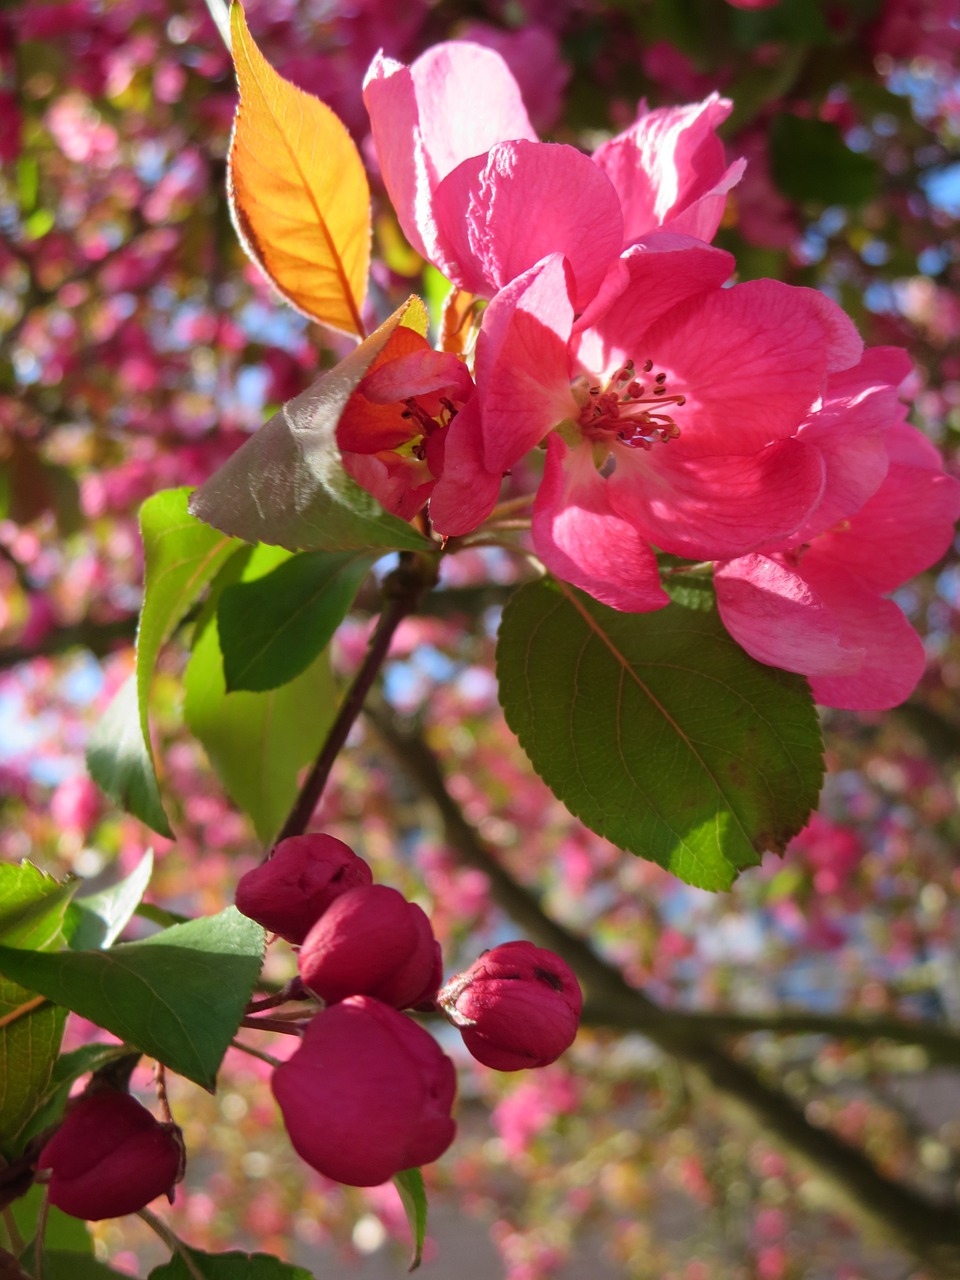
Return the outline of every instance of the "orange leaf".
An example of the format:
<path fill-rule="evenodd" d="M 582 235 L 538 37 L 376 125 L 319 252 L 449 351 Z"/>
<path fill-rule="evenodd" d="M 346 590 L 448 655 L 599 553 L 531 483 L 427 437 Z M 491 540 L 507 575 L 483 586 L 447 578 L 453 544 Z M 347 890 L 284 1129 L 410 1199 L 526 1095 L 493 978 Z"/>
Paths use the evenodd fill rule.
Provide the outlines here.
<path fill-rule="evenodd" d="M 232 52 L 241 91 L 229 156 L 228 187 L 234 222 L 246 250 L 289 303 L 326 326 L 364 337 L 360 311 L 365 292 L 370 252 L 369 189 L 360 156 L 344 125 L 324 103 L 282 78 L 263 57 L 249 32 L 241 6 L 235 2 L 231 9 Z"/>

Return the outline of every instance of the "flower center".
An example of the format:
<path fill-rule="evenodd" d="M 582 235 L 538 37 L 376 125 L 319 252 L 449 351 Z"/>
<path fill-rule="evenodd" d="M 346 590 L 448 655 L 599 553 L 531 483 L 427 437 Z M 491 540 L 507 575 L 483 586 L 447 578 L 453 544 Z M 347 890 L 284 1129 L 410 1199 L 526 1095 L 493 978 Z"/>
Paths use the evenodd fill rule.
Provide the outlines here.
<path fill-rule="evenodd" d="M 683 406 L 686 401 L 683 394 L 670 394 L 665 372 L 654 372 L 653 361 L 644 360 L 639 377 L 633 360 L 629 360 L 610 377 L 605 385 L 591 385 L 587 377 L 580 378 L 573 385 L 574 396 L 581 405 L 579 424 L 585 435 L 596 442 L 609 444 L 616 441 L 629 447 L 649 450 L 655 442 L 665 443 L 680 436 L 680 429 L 672 416 L 663 409 L 669 405 Z"/>
<path fill-rule="evenodd" d="M 426 456 L 426 440 L 433 433 L 448 426 L 459 410 L 452 400 L 444 396 L 435 397 L 439 405 L 437 412 L 433 414 L 413 396 L 403 401 L 405 408 L 400 417 L 416 424 L 423 430 L 418 438 L 415 433 L 411 435 L 410 448 L 411 455 L 422 462 Z"/>

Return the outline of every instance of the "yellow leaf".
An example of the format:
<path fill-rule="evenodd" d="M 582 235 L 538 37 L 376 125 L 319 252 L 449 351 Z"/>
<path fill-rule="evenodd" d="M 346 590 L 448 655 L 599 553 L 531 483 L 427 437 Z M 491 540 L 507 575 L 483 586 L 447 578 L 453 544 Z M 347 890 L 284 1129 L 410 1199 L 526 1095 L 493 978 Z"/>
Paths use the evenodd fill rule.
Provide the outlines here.
<path fill-rule="evenodd" d="M 286 299 L 305 314 L 330 327 L 364 337 L 360 311 L 365 293 L 370 253 L 370 216 L 369 189 L 360 156 L 344 125 L 324 103 L 282 78 L 266 61 L 251 36 L 241 6 L 234 1 L 231 10 L 232 49 L 240 93 L 229 157 L 228 188 L 235 223 L 245 249 Z"/>

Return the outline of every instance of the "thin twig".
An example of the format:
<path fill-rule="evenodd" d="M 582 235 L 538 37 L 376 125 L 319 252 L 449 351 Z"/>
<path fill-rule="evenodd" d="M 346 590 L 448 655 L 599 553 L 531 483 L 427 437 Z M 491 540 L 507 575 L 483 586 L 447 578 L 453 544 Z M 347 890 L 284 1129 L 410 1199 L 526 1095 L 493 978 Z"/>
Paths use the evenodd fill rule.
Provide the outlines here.
<path fill-rule="evenodd" d="M 192 1280 L 206 1280 L 190 1255 L 189 1250 L 174 1232 L 156 1215 L 144 1207 L 137 1214 L 158 1236 L 169 1249 L 180 1257 Z"/>
<path fill-rule="evenodd" d="M 282 1065 L 280 1060 L 265 1052 L 254 1048 L 234 1038 L 231 1042 L 231 1046 L 237 1049 L 261 1060 L 267 1063 L 276 1069 Z"/>

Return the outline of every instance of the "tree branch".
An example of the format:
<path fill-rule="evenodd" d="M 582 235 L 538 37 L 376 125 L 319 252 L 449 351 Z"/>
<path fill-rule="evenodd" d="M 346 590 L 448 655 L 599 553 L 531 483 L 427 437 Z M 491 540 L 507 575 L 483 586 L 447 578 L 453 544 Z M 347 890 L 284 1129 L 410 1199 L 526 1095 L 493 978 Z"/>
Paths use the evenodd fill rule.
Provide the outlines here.
<path fill-rule="evenodd" d="M 960 1271 L 960 1214 L 955 1207 L 933 1205 L 916 1191 L 884 1176 L 864 1154 L 829 1131 L 815 1127 L 785 1094 L 765 1083 L 751 1066 L 737 1060 L 719 1041 L 722 1036 L 769 1029 L 748 1018 L 734 1019 L 725 1015 L 691 1014 L 665 1009 L 626 983 L 621 973 L 595 953 L 587 943 L 547 916 L 534 896 L 508 874 L 450 796 L 437 758 L 419 733 L 402 723 L 383 703 L 366 708 L 369 719 L 403 771 L 433 805 L 442 824 L 445 840 L 464 863 L 487 874 L 495 901 L 542 944 L 550 947 L 570 964 L 586 988 L 593 1022 L 641 1033 L 682 1063 L 698 1084 L 718 1092 L 732 1112 L 783 1145 L 801 1163 L 829 1181 L 850 1215 L 866 1230 L 896 1242 L 944 1280 L 955 1280 Z M 907 1042 L 917 1043 L 912 1031 Z"/>

